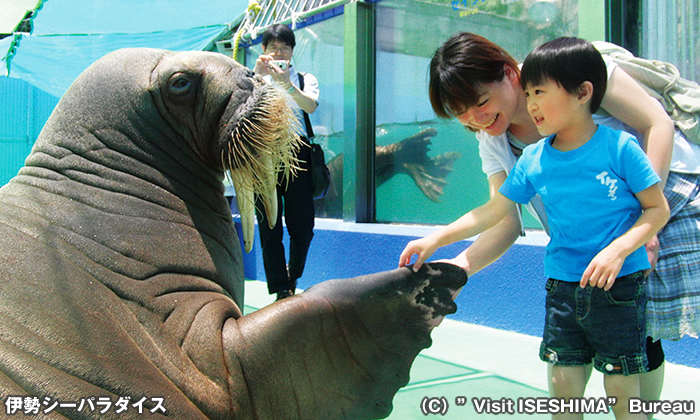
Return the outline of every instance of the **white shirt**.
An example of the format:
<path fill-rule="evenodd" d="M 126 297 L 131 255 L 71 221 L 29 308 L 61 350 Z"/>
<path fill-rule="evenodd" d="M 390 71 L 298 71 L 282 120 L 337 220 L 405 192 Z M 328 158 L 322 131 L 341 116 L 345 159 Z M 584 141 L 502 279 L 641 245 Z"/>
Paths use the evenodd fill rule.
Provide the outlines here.
<path fill-rule="evenodd" d="M 319 100 L 319 86 L 317 78 L 313 74 L 306 72 L 308 73 L 304 73 L 304 88 L 303 90 L 304 94 L 314 100 L 318 106 Z M 296 102 L 292 98 L 289 102 L 290 107 L 293 109 L 299 121 L 302 128 L 302 134 L 305 133 L 307 138 L 309 136 L 304 123 L 302 110 Z M 296 70 L 293 65 L 290 65 L 289 70 L 290 80 L 294 86 L 299 87 L 299 74 Z M 268 83 L 272 83 L 272 77 L 268 75 L 263 78 Z"/>

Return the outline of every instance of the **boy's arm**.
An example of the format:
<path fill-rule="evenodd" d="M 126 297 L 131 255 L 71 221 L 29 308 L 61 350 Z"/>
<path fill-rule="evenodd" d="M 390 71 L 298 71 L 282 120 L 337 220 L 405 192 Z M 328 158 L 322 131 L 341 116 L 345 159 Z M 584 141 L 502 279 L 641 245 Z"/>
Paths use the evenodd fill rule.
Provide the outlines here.
<path fill-rule="evenodd" d="M 643 137 L 639 141 L 649 158 L 656 172 L 662 179 L 661 190 L 663 188 L 668 176 L 673 151 L 674 131 L 674 124 L 661 104 L 644 91 L 642 87 L 628 74 L 621 67 L 616 67 L 611 74 L 601 106 L 606 111 L 617 119 L 638 131 Z M 646 249 L 653 269 L 656 263 L 659 245 L 658 238 L 654 237 L 646 243 Z"/>
<path fill-rule="evenodd" d="M 642 246 L 660 230 L 668 220 L 670 213 L 668 203 L 663 195 L 659 182 L 636 194 L 644 211 L 635 224 L 626 232 L 597 254 L 584 272 L 580 282 L 581 287 L 588 285 L 599 287 L 608 290 L 612 287 L 626 257 Z"/>
<path fill-rule="evenodd" d="M 399 267 L 409 265 L 412 256 L 417 253 L 418 257 L 412 269 L 417 272 L 425 261 L 434 253 L 437 248 L 474 236 L 495 225 L 506 216 L 515 204 L 500 193 L 496 193 L 488 202 L 464 215 L 454 222 L 427 236 L 410 242 L 400 254 Z"/>

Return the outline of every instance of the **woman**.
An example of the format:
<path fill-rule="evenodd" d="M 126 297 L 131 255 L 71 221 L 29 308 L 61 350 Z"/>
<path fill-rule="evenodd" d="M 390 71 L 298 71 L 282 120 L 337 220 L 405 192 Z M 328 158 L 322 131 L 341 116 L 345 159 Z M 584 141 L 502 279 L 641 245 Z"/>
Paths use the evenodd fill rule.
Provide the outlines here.
<path fill-rule="evenodd" d="M 457 33 L 436 51 L 430 64 L 429 94 L 433 109 L 440 118 L 455 118 L 467 128 L 477 132 L 482 168 L 488 178 L 490 194 L 494 194 L 500 188 L 523 148 L 540 140 L 535 124 L 527 112 L 525 95 L 521 87 L 519 65 L 507 52 L 487 39 L 471 33 Z M 659 103 L 648 95 L 631 77 L 610 61 L 606 61 L 608 68 L 608 86 L 601 105 L 602 110 L 612 117 L 605 120 L 604 124 L 623 123 L 635 131 L 654 168 L 666 185 L 664 193 L 672 208 L 672 218 L 660 234 L 646 245 L 653 269 L 649 279 L 649 296 L 662 302 L 667 298 L 658 295 L 664 284 L 680 284 L 681 288 L 693 287 L 695 292 L 699 291 L 700 263 L 692 273 L 670 273 L 670 269 L 661 270 L 656 264 L 660 244 L 674 250 L 667 256 L 661 248 L 661 259 L 666 267 L 678 266 L 678 254 L 697 255 L 700 248 L 700 233 L 694 228 L 689 240 L 677 239 L 688 234 L 688 221 L 700 215 L 700 176 L 700 147 L 690 143 L 675 131 L 673 123 Z M 659 400 L 663 380 L 663 353 L 659 339 L 679 339 L 684 334 L 697 334 L 700 327 L 679 316 L 671 320 L 648 315 L 655 304 L 651 301 L 647 311 L 648 330 L 653 338 L 648 341 L 649 372 L 642 375 L 642 400 Z M 515 210 L 496 226 L 481 234 L 475 242 L 451 261 L 473 275 L 500 257 L 523 231 L 520 214 Z M 547 219 L 540 201 L 534 199 L 527 207 L 542 223 L 547 231 Z M 678 301 L 675 293 L 670 294 L 679 306 L 690 304 Z M 685 246 L 682 253 L 678 251 L 680 242 Z M 692 304 L 700 306 L 700 299 Z M 668 323 L 673 326 L 669 333 Z"/>
<path fill-rule="evenodd" d="M 279 208 L 274 228 L 269 228 L 262 202 L 256 203 L 256 212 L 261 243 L 264 269 L 270 294 L 276 294 L 276 301 L 295 294 L 297 282 L 303 273 L 308 253 L 314 233 L 314 210 L 312 185 L 308 169 L 310 158 L 310 147 L 301 147 L 296 157 L 302 169 L 288 182 L 283 179 L 278 179 L 277 190 Z M 254 72 L 265 77 L 266 81 L 276 83 L 286 90 L 292 100 L 288 103 L 294 110 L 303 128 L 302 141 L 308 145 L 310 137 L 304 122 L 308 117 L 303 115 L 314 113 L 318 107 L 319 95 L 318 81 L 311 73 L 299 73 L 291 63 L 296 43 L 294 32 L 287 25 L 277 24 L 267 29 L 263 34 L 262 53 L 256 61 Z M 284 213 L 285 222 L 289 236 L 289 260 L 284 256 L 282 213 Z"/>

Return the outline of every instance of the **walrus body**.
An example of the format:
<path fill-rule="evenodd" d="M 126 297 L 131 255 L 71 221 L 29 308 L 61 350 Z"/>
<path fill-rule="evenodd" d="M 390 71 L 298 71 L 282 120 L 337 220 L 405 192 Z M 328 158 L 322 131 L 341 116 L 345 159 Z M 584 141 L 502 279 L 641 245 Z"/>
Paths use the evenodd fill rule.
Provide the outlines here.
<path fill-rule="evenodd" d="M 116 51 L 97 62 L 75 81 L 51 116 L 20 173 L 0 190 L 0 399 L 32 397 L 58 403 L 54 408 L 44 403 L 35 418 L 142 418 L 146 416 L 185 419 L 311 419 L 380 418 L 389 414 L 394 393 L 407 382 L 410 365 L 419 351 L 430 345 L 430 331 L 447 314 L 455 311 L 452 295 L 467 281 L 462 270 L 447 264 L 429 264 L 417 274 L 407 268 L 360 278 L 322 283 L 304 293 L 242 317 L 243 275 L 241 252 L 223 190 L 224 170 L 238 171 L 239 184 L 252 177 L 251 188 L 263 194 L 270 189 L 261 167 L 280 168 L 293 146 L 293 126 L 284 108 L 285 100 L 253 74 L 222 55 L 210 53 L 174 53 L 146 48 Z M 116 407 L 73 407 L 67 403 L 94 402 L 101 398 L 145 403 L 118 413 Z M 256 155 L 264 164 L 250 161 Z"/>

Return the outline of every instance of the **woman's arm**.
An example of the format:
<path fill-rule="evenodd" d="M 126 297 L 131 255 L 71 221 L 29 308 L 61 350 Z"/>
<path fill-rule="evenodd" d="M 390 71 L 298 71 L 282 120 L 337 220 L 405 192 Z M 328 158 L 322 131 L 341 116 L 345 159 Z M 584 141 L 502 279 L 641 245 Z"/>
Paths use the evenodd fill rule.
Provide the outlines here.
<path fill-rule="evenodd" d="M 427 236 L 410 242 L 401 253 L 398 266 L 402 267 L 410 264 L 411 258 L 415 253 L 418 257 L 413 267 L 414 271 L 418 271 L 424 262 L 434 253 L 437 248 L 471 237 L 493 227 L 506 217 L 515 208 L 515 204 L 497 191 L 487 203 L 467 213 L 454 222 Z"/>
<path fill-rule="evenodd" d="M 607 89 L 601 105 L 611 115 L 641 133 L 643 137 L 640 141 L 661 181 L 660 187 L 662 191 L 668 176 L 673 150 L 674 124 L 659 102 L 647 94 L 641 86 L 621 68 L 616 67 L 613 71 L 609 80 Z M 645 245 L 652 269 L 656 266 L 659 244 L 655 234 Z"/>
<path fill-rule="evenodd" d="M 617 119 L 638 131 L 644 138 L 639 141 L 647 154 L 655 170 L 662 180 L 661 186 L 662 192 L 668 175 L 673 149 L 674 124 L 659 102 L 647 94 L 639 84 L 621 68 L 616 67 L 613 71 L 609 80 L 606 92 L 601 105 L 603 109 Z"/>
<path fill-rule="evenodd" d="M 461 267 L 471 276 L 492 263 L 502 256 L 513 244 L 520 234 L 522 227 L 518 213 L 517 206 L 513 206 L 503 219 L 493 227 L 483 232 L 473 243 L 457 256 L 449 261 L 451 263 Z M 489 187 L 490 195 L 494 196 L 507 177 L 505 172 L 499 172 L 489 177 Z"/>
<path fill-rule="evenodd" d="M 293 86 L 293 90 L 289 93 L 301 109 L 310 114 L 314 113 L 318 105 L 316 101 L 312 98 L 308 96 L 300 89 L 289 82 L 289 85 L 283 84 L 284 87 L 288 89 Z"/>
<path fill-rule="evenodd" d="M 284 89 L 288 92 L 300 108 L 309 114 L 316 112 L 318 104 L 315 99 L 306 94 L 292 83 L 290 79 L 290 68 L 288 65 L 284 70 L 269 63 L 274 59 L 269 55 L 260 55 L 256 61 L 254 72 L 263 76 L 268 75 Z"/>

